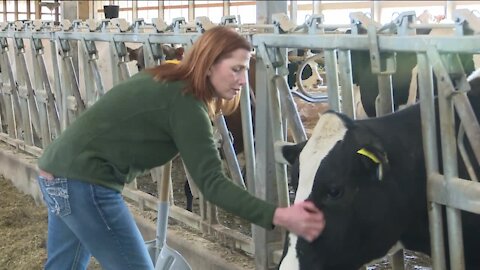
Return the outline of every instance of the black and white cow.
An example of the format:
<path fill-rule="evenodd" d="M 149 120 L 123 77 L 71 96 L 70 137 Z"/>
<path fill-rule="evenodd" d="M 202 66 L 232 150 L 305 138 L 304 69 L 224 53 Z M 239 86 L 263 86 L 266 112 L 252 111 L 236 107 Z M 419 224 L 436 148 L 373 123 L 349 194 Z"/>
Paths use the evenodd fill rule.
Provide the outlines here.
<path fill-rule="evenodd" d="M 311 243 L 292 234 L 288 236 L 279 270 L 355 270 L 374 259 L 383 257 L 398 240 L 405 248 L 429 254 L 430 248 L 426 191 L 426 174 L 422 142 L 420 108 L 418 104 L 403 110 L 382 117 L 355 121 L 339 113 L 328 112 L 321 116 L 309 141 L 294 145 L 282 145 L 277 148 L 277 159 L 292 164 L 292 179 L 298 183 L 295 201 L 310 200 L 325 213 L 326 227 L 320 237 Z M 480 248 L 480 216 L 462 211 L 466 269 L 480 269 L 480 257 L 477 253 Z M 471 90 L 468 95 L 478 119 L 480 119 L 480 78 L 470 80 Z M 459 177 L 470 179 L 463 163 L 459 161 Z M 480 173 L 479 165 L 474 163 L 476 175 Z"/>

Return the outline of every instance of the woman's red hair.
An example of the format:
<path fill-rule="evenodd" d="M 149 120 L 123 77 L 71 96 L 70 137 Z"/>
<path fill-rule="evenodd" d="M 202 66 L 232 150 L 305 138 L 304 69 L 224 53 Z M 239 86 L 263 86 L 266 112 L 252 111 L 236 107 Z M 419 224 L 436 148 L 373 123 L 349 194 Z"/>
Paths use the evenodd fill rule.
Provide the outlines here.
<path fill-rule="evenodd" d="M 217 26 L 203 33 L 194 43 L 190 49 L 188 49 L 184 58 L 179 64 L 165 64 L 146 70 L 154 75 L 155 79 L 161 81 L 176 81 L 181 80 L 186 82 L 187 86 L 184 91 L 192 94 L 207 105 L 210 117 L 213 117 L 221 111 L 226 115 L 230 114 L 238 107 L 240 94 L 231 100 L 226 100 L 215 97 L 215 91 L 208 78 L 207 73 L 211 66 L 226 58 L 230 57 L 233 51 L 239 49 L 252 50 L 250 43 L 233 29 L 226 26 Z"/>

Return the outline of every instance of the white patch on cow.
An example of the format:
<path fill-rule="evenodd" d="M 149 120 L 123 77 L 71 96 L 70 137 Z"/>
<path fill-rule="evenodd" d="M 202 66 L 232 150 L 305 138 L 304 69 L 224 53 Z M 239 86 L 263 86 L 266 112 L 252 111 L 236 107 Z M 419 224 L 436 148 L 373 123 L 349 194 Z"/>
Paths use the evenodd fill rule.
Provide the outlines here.
<path fill-rule="evenodd" d="M 279 270 L 298 270 L 301 268 L 300 267 L 295 247 L 297 242 L 298 238 L 297 236 L 291 233 L 290 232 L 288 236 L 289 238 L 289 243 L 288 250 L 286 255 L 283 259 L 280 265 Z"/>
<path fill-rule="evenodd" d="M 300 167 L 299 184 L 295 198 L 295 202 L 302 201 L 306 199 L 311 192 L 315 175 L 322 161 L 335 145 L 339 141 L 343 139 L 347 130 L 342 120 L 338 115 L 331 113 L 327 113 L 322 116 L 315 127 L 312 136 L 309 140 L 300 154 Z"/>
<path fill-rule="evenodd" d="M 318 64 L 314 61 L 310 61 L 306 64 L 309 65 L 311 70 L 312 70 L 312 75 L 306 79 L 304 81 L 302 78 L 302 74 L 298 75 L 298 77 L 300 81 L 298 87 L 303 86 L 303 88 L 307 91 L 313 91 L 317 90 L 317 91 L 321 89 L 321 85 L 323 85 L 323 80 L 318 71 Z M 305 70 L 304 68 L 303 71 Z"/>
<path fill-rule="evenodd" d="M 295 202 L 303 201 L 308 197 L 311 192 L 315 175 L 322 161 L 337 143 L 343 139 L 347 130 L 342 120 L 338 115 L 331 113 L 327 113 L 320 117 L 320 118 L 314 129 L 312 136 L 308 141 L 300 155 L 300 167 L 299 184 L 295 198 Z M 299 263 L 297 253 L 295 248 L 298 240 L 297 236 L 289 232 L 289 244 L 286 256 L 283 258 L 279 270 L 298 270 L 300 266 Z"/>
<path fill-rule="evenodd" d="M 469 82 L 478 77 L 480 77 L 480 69 L 478 69 L 476 70 L 470 74 L 467 78 L 467 82 L 468 80 Z"/>

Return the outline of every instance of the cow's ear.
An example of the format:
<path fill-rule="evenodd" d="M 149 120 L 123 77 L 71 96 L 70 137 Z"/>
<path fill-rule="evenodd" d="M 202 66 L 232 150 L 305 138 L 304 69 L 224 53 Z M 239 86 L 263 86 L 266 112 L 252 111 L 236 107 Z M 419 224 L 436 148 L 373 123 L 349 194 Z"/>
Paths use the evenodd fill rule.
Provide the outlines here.
<path fill-rule="evenodd" d="M 184 59 L 183 58 L 184 52 L 184 48 L 182 47 L 178 47 L 180 48 L 176 48 L 175 51 L 175 55 L 176 55 L 175 59 L 180 60 Z"/>
<path fill-rule="evenodd" d="M 382 148 L 377 145 L 365 145 L 359 149 L 358 149 L 356 153 L 362 156 L 362 161 L 366 168 L 370 168 L 375 167 L 377 168 L 377 176 L 379 180 L 383 180 L 385 174 L 389 168 L 389 163 L 388 159 L 387 154 Z"/>
<path fill-rule="evenodd" d="M 281 141 L 277 141 L 274 145 L 274 154 L 276 162 L 291 165 L 297 160 L 307 141 L 297 144 L 296 144 L 289 142 Z"/>

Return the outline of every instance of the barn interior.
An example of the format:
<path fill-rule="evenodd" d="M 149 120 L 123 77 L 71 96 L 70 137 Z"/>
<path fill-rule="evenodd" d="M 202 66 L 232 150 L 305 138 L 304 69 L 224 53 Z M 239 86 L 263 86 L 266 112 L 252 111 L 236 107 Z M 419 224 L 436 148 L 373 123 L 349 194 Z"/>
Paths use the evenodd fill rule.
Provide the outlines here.
<path fill-rule="evenodd" d="M 432 254 L 422 254 L 396 247 L 372 262 L 366 262 L 362 269 L 376 270 L 423 269 L 465 269 L 460 210 L 480 214 L 480 188 L 477 169 L 480 157 L 480 127 L 470 104 L 464 95 L 470 88 L 467 77 L 480 67 L 480 1 L 375 1 L 371 0 L 343 1 L 294 0 L 284 1 L 213 0 L 166 1 L 123 0 L 119 1 L 0 0 L 0 164 L 1 186 L 0 197 L 18 201 L 32 200 L 33 204 L 4 202 L 5 207 L 0 219 L 19 218 L 18 223 L 0 222 L 0 230 L 5 230 L 6 240 L 0 242 L 0 269 L 42 269 L 46 256 L 46 212 L 37 183 L 38 169 L 35 162 L 46 147 L 53 141 L 79 116 L 113 87 L 144 69 L 175 59 L 180 60 L 197 38 L 210 29 L 219 25 L 230 27 L 248 39 L 252 46 L 256 62 L 247 73 L 252 82 L 241 90 L 240 110 L 236 117 L 219 115 L 213 123 L 226 170 L 233 182 L 258 197 L 280 206 L 294 204 L 295 194 L 290 182 L 291 167 L 275 160 L 276 142 L 300 143 L 309 139 L 321 115 L 331 109 L 355 120 L 371 119 L 391 114 L 417 104 L 421 107 L 422 127 L 427 177 L 430 231 Z M 286 232 L 279 228 L 269 231 L 233 216 L 205 200 L 194 190 L 186 192 L 188 173 L 179 157 L 171 161 L 172 170 L 166 170 L 167 166 L 158 167 L 140 176 L 123 190 L 123 194 L 146 241 L 155 238 L 157 205 L 163 181 L 170 181 L 168 244 L 183 255 L 194 269 L 277 269 L 282 257 Z M 456 153 L 467 164 L 469 179 L 458 178 Z M 21 218 L 42 228 L 30 230 L 35 236 L 17 228 L 13 224 L 22 224 Z M 435 110 L 433 89 L 437 87 L 444 103 L 439 110 Z M 469 158 L 464 149 L 464 138 L 468 138 L 474 156 Z M 461 121 L 463 127 L 460 132 L 451 132 L 450 128 Z M 102 269 L 94 258 L 87 269 Z M 36 240 L 28 245 L 18 246 L 25 238 Z M 441 226 L 442 215 L 448 217 L 448 226 Z M 444 232 L 448 235 L 449 249 L 444 245 Z M 468 67 L 462 62 L 465 55 L 471 61 Z M 17 204 L 29 210 L 14 209 Z M 440 127 L 435 126 L 435 119 L 440 119 Z M 442 150 L 437 152 L 437 141 Z"/>

